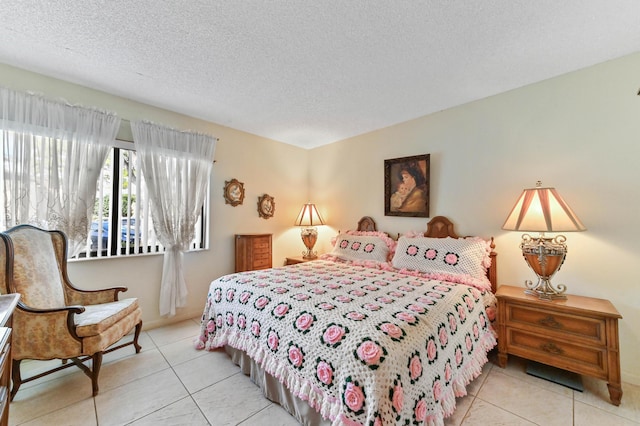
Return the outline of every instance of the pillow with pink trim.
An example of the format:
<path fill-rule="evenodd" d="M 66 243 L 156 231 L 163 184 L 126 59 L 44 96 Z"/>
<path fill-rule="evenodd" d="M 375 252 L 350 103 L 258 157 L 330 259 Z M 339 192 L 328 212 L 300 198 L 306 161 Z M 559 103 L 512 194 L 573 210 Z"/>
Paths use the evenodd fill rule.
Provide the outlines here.
<path fill-rule="evenodd" d="M 388 253 L 387 258 L 384 262 L 390 262 L 392 258 L 396 248 L 397 242 L 390 237 L 387 233 L 379 231 L 367 231 L 347 230 L 342 234 L 361 236 L 365 236 L 378 237 L 383 240 L 386 245 L 388 249 Z M 335 247 L 338 236 L 331 238 L 331 244 Z"/>
<path fill-rule="evenodd" d="M 433 274 L 457 274 L 468 275 L 477 279 L 486 279 L 486 271 L 490 264 L 490 246 L 488 242 L 480 238 L 475 237 L 463 238 L 432 238 L 422 237 L 408 238 L 404 236 L 399 239 L 392 262 L 393 268 L 413 270 Z"/>
<path fill-rule="evenodd" d="M 342 259 L 356 261 L 360 260 L 365 261 L 388 262 L 389 249 L 387 244 L 380 236 L 374 235 L 356 235 L 347 232 L 337 236 L 333 250 L 330 254 Z"/>

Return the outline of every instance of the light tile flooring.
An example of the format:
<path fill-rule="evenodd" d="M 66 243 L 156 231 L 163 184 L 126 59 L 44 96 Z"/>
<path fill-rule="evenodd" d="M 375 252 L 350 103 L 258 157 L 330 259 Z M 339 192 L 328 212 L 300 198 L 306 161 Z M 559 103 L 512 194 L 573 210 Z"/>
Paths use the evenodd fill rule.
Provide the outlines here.
<path fill-rule="evenodd" d="M 144 350 L 136 356 L 131 347 L 108 354 L 105 358 L 100 377 L 100 394 L 93 399 L 89 379 L 75 367 L 23 385 L 10 407 L 9 425 L 137 425 L 297 425 L 296 421 L 278 406 L 265 399 L 257 387 L 234 366 L 223 351 L 207 352 L 193 349 L 192 341 L 199 331 L 198 321 L 194 319 L 143 332 L 140 342 Z M 606 385 L 600 381 L 583 378 L 585 392 L 581 393 L 525 374 L 525 361 L 510 357 L 508 368 L 502 369 L 490 363 L 486 365 L 482 375 L 468 387 L 469 396 L 457 399 L 457 412 L 445 421 L 447 425 L 640 425 L 640 386 L 623 384 L 624 393 L 621 406 L 615 407 L 609 403 Z M 42 368 L 43 362 L 29 362 L 24 366 L 34 371 Z"/>

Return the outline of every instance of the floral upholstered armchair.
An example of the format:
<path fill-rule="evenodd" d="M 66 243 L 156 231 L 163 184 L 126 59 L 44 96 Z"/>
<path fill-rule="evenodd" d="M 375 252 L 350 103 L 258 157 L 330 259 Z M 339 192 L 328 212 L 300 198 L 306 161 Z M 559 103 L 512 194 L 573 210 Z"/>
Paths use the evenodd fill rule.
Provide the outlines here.
<path fill-rule="evenodd" d="M 136 353 L 141 352 L 138 338 L 142 327 L 141 312 L 137 298 L 118 300 L 119 293 L 128 290 L 122 287 L 91 291 L 79 290 L 70 283 L 67 274 L 66 235 L 59 231 L 47 231 L 28 225 L 20 225 L 0 234 L 3 243 L 0 248 L 6 250 L 0 256 L 5 268 L 5 288 L 0 289 L 4 293 L 19 293 L 21 297 L 13 316 L 12 359 L 13 357 L 11 400 L 15 396 L 21 384 L 74 365 L 82 369 L 92 380 L 93 396 L 98 394 L 98 380 L 103 354 L 130 345 L 134 345 Z M 63 363 L 59 367 L 23 380 L 20 371 L 20 364 L 23 359 L 41 360 L 62 359 Z M 135 328 L 134 340 L 116 346 L 112 346 Z M 91 368 L 84 364 L 92 359 Z"/>

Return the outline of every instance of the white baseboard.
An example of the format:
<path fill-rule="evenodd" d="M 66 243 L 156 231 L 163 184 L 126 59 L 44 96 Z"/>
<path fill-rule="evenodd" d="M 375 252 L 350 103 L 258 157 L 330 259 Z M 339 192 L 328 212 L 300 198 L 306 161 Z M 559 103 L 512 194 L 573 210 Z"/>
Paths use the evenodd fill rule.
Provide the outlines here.
<path fill-rule="evenodd" d="M 625 371 L 621 371 L 621 376 L 622 382 L 632 384 L 638 386 L 640 386 L 640 375 L 636 372 Z"/>
<path fill-rule="evenodd" d="M 181 312 L 172 317 L 168 318 L 161 318 L 156 320 L 148 321 L 143 321 L 143 330 L 145 331 L 179 322 L 191 319 L 199 319 L 202 315 L 202 309 L 184 312 Z"/>

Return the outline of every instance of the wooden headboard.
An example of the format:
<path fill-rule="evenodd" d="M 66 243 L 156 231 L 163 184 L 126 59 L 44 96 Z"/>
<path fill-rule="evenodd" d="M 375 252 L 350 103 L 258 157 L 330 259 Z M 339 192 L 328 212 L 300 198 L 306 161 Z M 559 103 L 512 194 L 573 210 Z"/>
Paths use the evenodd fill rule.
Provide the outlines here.
<path fill-rule="evenodd" d="M 460 238 L 454 230 L 454 224 L 447 218 L 443 216 L 435 216 L 427 223 L 427 229 L 424 233 L 424 237 L 437 238 L 445 238 L 449 237 L 454 238 Z M 497 290 L 497 254 L 494 250 L 495 246 L 493 238 L 491 236 L 491 248 L 492 250 L 490 254 L 491 260 L 491 265 L 487 272 L 487 277 L 491 284 L 491 289 L 494 294 Z M 370 216 L 364 216 L 359 220 L 357 231 L 377 231 L 375 221 Z"/>
<path fill-rule="evenodd" d="M 377 231 L 376 225 L 374 219 L 368 216 L 363 216 L 358 223 L 357 231 Z"/>

